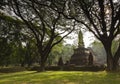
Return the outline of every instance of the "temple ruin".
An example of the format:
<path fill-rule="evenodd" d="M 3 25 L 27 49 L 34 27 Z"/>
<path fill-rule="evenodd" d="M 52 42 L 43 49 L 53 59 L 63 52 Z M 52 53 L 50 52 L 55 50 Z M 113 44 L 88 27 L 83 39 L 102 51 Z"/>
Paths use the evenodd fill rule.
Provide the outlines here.
<path fill-rule="evenodd" d="M 80 30 L 78 38 L 79 39 L 78 44 L 78 48 L 74 49 L 74 54 L 72 55 L 69 63 L 71 64 L 69 65 L 83 66 L 89 65 L 93 65 L 93 61 L 94 62 L 92 49 L 88 48 L 85 48 L 84 45 L 82 33 Z"/>

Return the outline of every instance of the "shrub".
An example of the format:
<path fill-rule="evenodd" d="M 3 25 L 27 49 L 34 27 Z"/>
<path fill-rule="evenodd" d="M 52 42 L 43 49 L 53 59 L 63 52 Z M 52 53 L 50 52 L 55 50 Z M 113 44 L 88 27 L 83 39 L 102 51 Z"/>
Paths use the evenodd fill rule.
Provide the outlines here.
<path fill-rule="evenodd" d="M 2 68 L 0 69 L 0 73 L 5 73 L 18 72 L 28 70 L 26 68 L 22 67 L 5 67 L 7 68 Z"/>
<path fill-rule="evenodd" d="M 105 68 L 100 66 L 63 66 L 62 69 L 64 71 L 101 71 L 105 70 Z M 59 66 L 49 66 L 51 67 L 46 67 L 45 70 L 49 70 L 56 71 L 61 70 L 61 67 Z M 32 67 L 31 70 L 41 71 L 40 70 L 42 69 L 40 67 L 36 66 L 34 67 Z"/>

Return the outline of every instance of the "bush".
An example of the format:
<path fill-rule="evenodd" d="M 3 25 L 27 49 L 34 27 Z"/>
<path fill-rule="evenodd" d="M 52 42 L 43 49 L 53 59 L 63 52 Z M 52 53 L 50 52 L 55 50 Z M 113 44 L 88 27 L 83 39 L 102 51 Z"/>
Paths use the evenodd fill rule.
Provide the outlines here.
<path fill-rule="evenodd" d="M 49 67 L 45 67 L 45 70 L 48 70 L 57 71 L 61 69 L 61 67 L 57 66 L 51 66 Z M 40 71 L 41 69 L 41 67 L 39 66 L 35 66 L 30 69 L 30 70 L 35 71 L 33 70 L 37 71 Z"/>
<path fill-rule="evenodd" d="M 58 71 L 61 70 L 61 66 L 49 66 L 51 67 L 46 67 L 46 70 Z"/>
<path fill-rule="evenodd" d="M 69 71 L 101 71 L 105 70 L 105 68 L 100 66 L 64 66 L 63 65 L 62 70 L 60 66 L 49 66 L 51 67 L 46 67 L 45 70 L 60 71 L 58 70 Z M 37 66 L 33 67 L 29 70 L 33 70 L 40 71 L 41 69 L 41 68 Z"/>
<path fill-rule="evenodd" d="M 69 66 L 65 66 L 63 69 L 63 70 L 68 71 L 101 71 L 105 70 L 105 68 L 98 66 L 75 66 L 73 67 Z"/>
<path fill-rule="evenodd" d="M 28 70 L 26 68 L 22 67 L 5 67 L 7 68 L 2 68 L 0 69 L 0 73 L 5 73 L 18 72 Z"/>

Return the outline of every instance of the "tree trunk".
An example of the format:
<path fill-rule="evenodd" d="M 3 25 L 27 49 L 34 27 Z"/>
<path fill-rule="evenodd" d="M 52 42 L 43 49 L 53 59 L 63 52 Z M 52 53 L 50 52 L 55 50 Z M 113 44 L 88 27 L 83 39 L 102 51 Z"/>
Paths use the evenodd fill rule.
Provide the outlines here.
<path fill-rule="evenodd" d="M 120 43 L 118 49 L 116 52 L 114 56 L 113 68 L 114 72 L 115 70 L 118 71 L 119 69 L 119 63 L 120 51 Z"/>
<path fill-rule="evenodd" d="M 41 64 L 40 62 L 41 70 L 41 71 L 45 71 L 45 67 L 48 55 L 48 53 L 44 53 L 46 54 L 41 55 L 41 60 L 40 58 L 41 62 L 40 60 Z"/>
<path fill-rule="evenodd" d="M 117 56 L 117 59 L 115 55 L 114 57 L 112 54 L 111 48 L 111 44 L 107 42 L 106 43 L 105 45 L 104 43 L 104 47 L 106 51 L 107 59 L 107 71 L 117 71 L 119 67 L 118 68 L 119 64 L 118 63 L 119 59 Z"/>
<path fill-rule="evenodd" d="M 106 63 L 107 61 L 107 71 L 112 71 L 113 67 L 113 58 L 111 49 L 111 45 L 110 41 L 106 42 L 103 42 L 104 47 L 106 52 L 107 58 Z"/>
<path fill-rule="evenodd" d="M 40 61 L 41 60 L 40 66 L 40 70 L 41 72 L 45 71 L 45 64 L 46 60 L 45 62 L 44 57 L 41 57 Z"/>
<path fill-rule="evenodd" d="M 40 69 L 42 70 L 39 71 L 43 71 L 41 72 L 45 71 L 45 63 L 41 61 L 41 65 Z"/>
<path fill-rule="evenodd" d="M 45 51 L 44 49 L 44 51 L 40 53 L 41 59 L 40 58 L 41 62 L 40 60 L 41 64 L 40 62 L 41 67 L 41 71 L 45 71 L 45 65 L 48 57 L 51 49 L 48 47 L 48 49 L 47 47 Z"/>
<path fill-rule="evenodd" d="M 114 59 L 113 63 L 113 67 L 112 70 L 114 71 L 118 71 L 119 69 L 119 65 L 118 60 L 120 59 Z"/>
<path fill-rule="evenodd" d="M 25 63 L 23 61 L 21 64 L 21 67 L 24 67 L 25 65 Z"/>
<path fill-rule="evenodd" d="M 112 71 L 113 67 L 113 59 L 110 54 L 111 53 L 106 53 L 107 55 L 107 71 Z"/>

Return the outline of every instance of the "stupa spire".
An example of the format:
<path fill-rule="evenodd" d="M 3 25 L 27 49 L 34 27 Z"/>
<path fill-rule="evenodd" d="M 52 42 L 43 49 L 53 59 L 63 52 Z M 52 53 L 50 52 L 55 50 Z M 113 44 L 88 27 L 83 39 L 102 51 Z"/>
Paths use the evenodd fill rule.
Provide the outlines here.
<path fill-rule="evenodd" d="M 83 35 L 81 29 L 78 34 L 78 47 L 84 47 Z"/>

